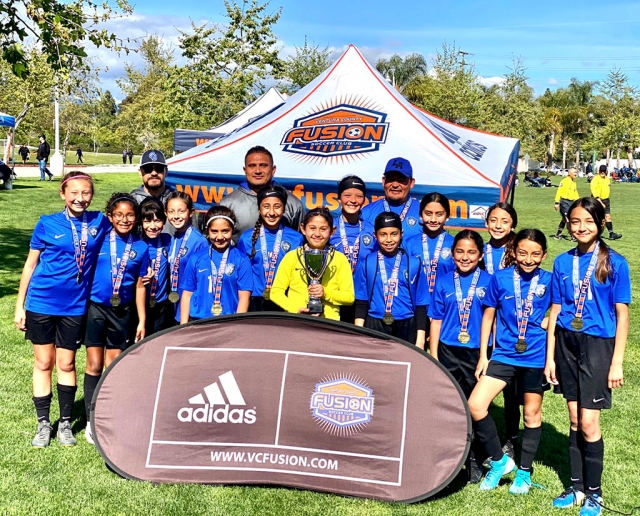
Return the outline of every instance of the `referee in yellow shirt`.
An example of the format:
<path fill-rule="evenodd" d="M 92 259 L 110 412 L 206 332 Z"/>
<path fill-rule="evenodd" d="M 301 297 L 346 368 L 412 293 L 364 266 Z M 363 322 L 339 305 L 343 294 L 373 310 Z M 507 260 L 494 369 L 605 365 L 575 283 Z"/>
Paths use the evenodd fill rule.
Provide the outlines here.
<path fill-rule="evenodd" d="M 568 176 L 562 179 L 559 185 L 555 198 L 554 209 L 560 212 L 561 216 L 562 217 L 556 234 L 554 238 L 559 240 L 563 238 L 562 234 L 565 227 L 568 222 L 567 214 L 572 203 L 580 197 L 577 190 L 577 185 L 575 179 L 578 171 L 574 168 L 570 168 L 568 172 Z M 572 240 L 576 240 L 573 236 L 571 236 Z"/>
<path fill-rule="evenodd" d="M 610 180 L 607 174 L 607 165 L 600 165 L 598 175 L 593 178 L 590 184 L 591 190 L 591 195 L 597 199 L 603 206 L 605 210 L 605 223 L 606 227 L 609 232 L 609 239 L 614 240 L 620 239 L 622 235 L 618 234 L 613 231 L 612 221 L 610 213 Z"/>

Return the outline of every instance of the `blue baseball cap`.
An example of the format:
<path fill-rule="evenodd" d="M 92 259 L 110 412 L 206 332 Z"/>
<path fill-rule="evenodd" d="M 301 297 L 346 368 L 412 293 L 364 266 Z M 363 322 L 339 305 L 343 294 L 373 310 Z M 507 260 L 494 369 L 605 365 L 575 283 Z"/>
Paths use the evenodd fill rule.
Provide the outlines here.
<path fill-rule="evenodd" d="M 406 158 L 397 157 L 389 160 L 385 168 L 384 174 L 392 172 L 396 172 L 401 174 L 409 178 L 413 178 L 413 173 L 411 164 Z"/>

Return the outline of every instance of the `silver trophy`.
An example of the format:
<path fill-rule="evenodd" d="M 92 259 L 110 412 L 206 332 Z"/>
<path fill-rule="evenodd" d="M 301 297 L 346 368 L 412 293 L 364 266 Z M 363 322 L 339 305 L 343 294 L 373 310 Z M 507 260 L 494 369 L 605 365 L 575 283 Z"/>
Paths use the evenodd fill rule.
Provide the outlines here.
<path fill-rule="evenodd" d="M 313 249 L 305 247 L 304 252 L 305 268 L 308 278 L 309 285 L 319 284 L 326 269 L 333 253 L 333 249 Z M 307 307 L 310 314 L 323 314 L 323 308 L 322 299 L 310 296 Z"/>

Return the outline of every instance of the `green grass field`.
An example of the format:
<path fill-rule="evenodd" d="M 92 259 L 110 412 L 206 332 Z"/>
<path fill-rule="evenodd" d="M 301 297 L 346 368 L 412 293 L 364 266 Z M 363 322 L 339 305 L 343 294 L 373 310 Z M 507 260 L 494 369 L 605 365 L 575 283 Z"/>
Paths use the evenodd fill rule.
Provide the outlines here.
<path fill-rule="evenodd" d="M 11 191 L 0 192 L 0 351 L 0 514 L 136 514 L 295 515 L 299 514 L 328 515 L 545 515 L 552 514 L 551 501 L 568 482 L 568 420 L 565 404 L 560 397 L 547 392 L 543 408 L 543 436 L 535 467 L 534 480 L 547 490 L 533 489 L 527 497 L 508 495 L 508 482 L 491 493 L 480 493 L 477 485 L 467 487 L 460 478 L 434 499 L 414 505 L 390 504 L 282 488 L 222 487 L 191 485 L 156 485 L 124 480 L 109 471 L 95 449 L 84 440 L 84 408 L 80 383 L 74 412 L 73 428 L 78 438 L 78 447 L 66 449 L 54 443 L 45 450 L 32 449 L 29 444 L 35 430 L 35 413 L 31 399 L 32 348 L 13 324 L 15 297 L 32 230 L 40 214 L 56 212 L 62 207 L 57 191 L 59 184 L 26 179 L 17 181 Z M 625 386 L 614 393 L 614 408 L 603 413 L 602 423 L 605 440 L 604 500 L 607 506 L 628 511 L 631 506 L 640 504 L 640 353 L 640 308 L 637 303 L 631 306 L 631 325 L 625 363 Z M 640 185 L 617 184 L 612 187 L 614 228 L 625 236 L 612 246 L 629 259 L 636 300 L 640 283 L 636 215 Z M 520 220 L 519 228 L 538 227 L 548 235 L 554 234 L 559 217 L 552 207 L 556 189 L 538 189 L 521 186 L 516 191 L 515 204 Z M 116 191 L 130 191 L 139 184 L 135 174 L 100 174 L 95 176 L 97 194 L 91 209 L 102 209 L 109 195 Z M 572 247 L 569 242 L 551 240 L 544 268 L 551 270 L 554 256 Z M 85 357 L 83 349 L 77 356 L 78 376 L 81 383 Z M 588 194 L 588 184 L 579 179 L 579 191 Z M 52 420 L 57 420 L 57 402 L 54 398 Z M 494 414 L 501 431 L 501 413 L 498 409 Z M 578 514 L 574 510 L 555 514 Z"/>
<path fill-rule="evenodd" d="M 85 165 L 122 165 L 122 158 L 121 154 L 100 153 L 96 154 L 88 149 L 83 149 L 83 161 Z M 76 164 L 77 158 L 75 153 L 77 148 L 73 148 L 73 150 L 68 150 L 66 153 L 66 164 L 69 166 Z M 31 149 L 30 160 L 26 163 L 29 165 L 37 166 L 37 163 L 35 159 L 37 149 Z M 22 165 L 22 160 L 16 150 L 15 160 L 17 165 Z M 139 163 L 140 155 L 133 155 L 133 164 L 135 165 Z"/>

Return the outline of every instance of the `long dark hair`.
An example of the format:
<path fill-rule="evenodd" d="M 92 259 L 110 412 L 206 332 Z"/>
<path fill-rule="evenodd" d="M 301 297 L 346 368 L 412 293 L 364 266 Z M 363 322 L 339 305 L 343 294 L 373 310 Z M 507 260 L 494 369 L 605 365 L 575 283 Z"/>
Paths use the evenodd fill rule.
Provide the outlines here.
<path fill-rule="evenodd" d="M 515 252 L 519 243 L 524 240 L 529 240 L 539 244 L 545 254 L 547 251 L 547 240 L 543 232 L 538 229 L 526 228 L 528 229 L 523 229 L 518 232 L 513 239 L 512 247 L 512 251 L 507 257 L 505 254 L 505 267 L 508 267 L 516 263 Z"/>
<path fill-rule="evenodd" d="M 473 230 L 466 229 L 457 233 L 454 239 L 451 249 L 454 250 L 459 242 L 464 239 L 471 240 L 476 246 L 481 255 L 483 253 L 484 245 L 483 240 L 479 233 Z"/>
<path fill-rule="evenodd" d="M 436 202 L 440 204 L 444 208 L 447 218 L 451 217 L 450 216 L 450 203 L 448 198 L 444 195 L 438 192 L 432 192 L 423 196 L 423 197 L 420 203 L 420 214 L 425 209 L 426 205 L 432 202 Z"/>
<path fill-rule="evenodd" d="M 332 229 L 334 227 L 334 223 L 333 218 L 329 209 L 324 206 L 316 207 L 308 211 L 304 217 L 301 224 L 304 228 L 309 223 L 311 219 L 317 216 L 323 217 Z M 306 235 L 304 238 L 304 243 L 307 244 Z"/>
<path fill-rule="evenodd" d="M 594 272 L 596 280 L 603 284 L 612 274 L 612 269 L 610 255 L 610 249 L 603 240 L 601 236 L 604 230 L 605 215 L 605 211 L 600 201 L 592 197 L 583 197 L 573 202 L 568 211 L 567 217 L 570 221 L 571 212 L 578 207 L 582 207 L 591 215 L 598 230 L 597 238 L 600 244 L 596 268 Z"/>
<path fill-rule="evenodd" d="M 509 204 L 505 202 L 498 202 L 491 206 L 488 210 L 484 221 L 488 224 L 492 212 L 497 209 L 502 209 L 508 213 L 512 220 L 512 229 L 507 238 L 504 248 L 504 255 L 505 257 L 504 262 L 507 267 L 507 262 L 515 251 L 514 240 L 516 235 L 515 231 L 518 221 L 517 211 Z"/>

